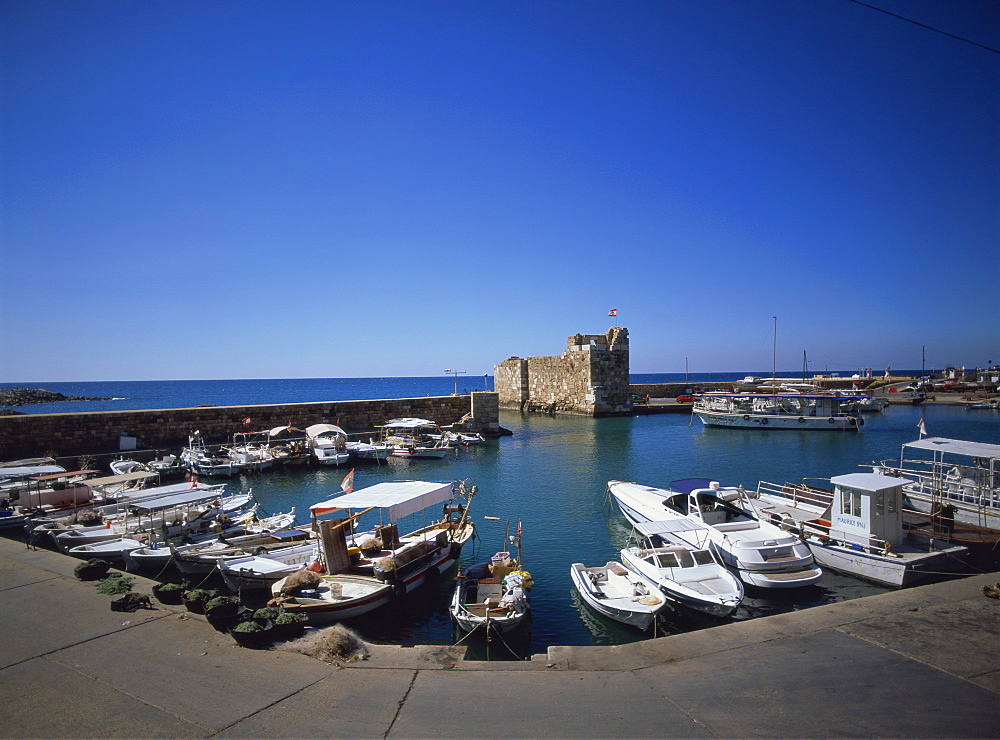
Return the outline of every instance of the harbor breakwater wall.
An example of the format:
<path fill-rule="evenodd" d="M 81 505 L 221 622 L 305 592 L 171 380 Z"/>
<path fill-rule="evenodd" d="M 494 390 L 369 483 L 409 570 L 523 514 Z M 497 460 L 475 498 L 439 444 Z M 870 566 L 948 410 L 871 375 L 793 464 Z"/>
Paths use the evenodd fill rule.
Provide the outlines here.
<path fill-rule="evenodd" d="M 119 451 L 122 436 L 135 438 L 137 449 L 169 449 L 184 446 L 191 432 L 198 430 L 209 445 L 230 442 L 234 433 L 262 430 L 289 425 L 299 429 L 321 422 L 336 424 L 349 433 L 371 433 L 391 418 L 415 417 L 433 420 L 443 427 L 496 437 L 500 435 L 498 395 L 492 392 L 474 392 L 468 395 L 378 400 L 336 401 L 264 405 L 212 406 L 156 410 L 111 411 L 55 414 L 23 414 L 0 416 L 0 461 L 29 457 L 98 454 Z"/>

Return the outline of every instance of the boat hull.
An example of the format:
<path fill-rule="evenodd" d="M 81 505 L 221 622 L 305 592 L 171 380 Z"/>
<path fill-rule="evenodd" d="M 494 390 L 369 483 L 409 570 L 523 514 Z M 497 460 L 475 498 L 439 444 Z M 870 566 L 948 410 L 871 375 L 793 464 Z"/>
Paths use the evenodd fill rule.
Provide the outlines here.
<path fill-rule="evenodd" d="M 741 429 L 760 429 L 826 431 L 859 431 L 865 420 L 852 416 L 819 416 L 815 417 L 767 414 L 730 413 L 700 410 L 693 411 L 705 426 Z"/>
<path fill-rule="evenodd" d="M 964 561 L 968 551 L 963 547 L 948 547 L 940 551 L 912 557 L 884 555 L 854 549 L 847 545 L 822 543 L 811 537 L 807 542 L 816 559 L 823 567 L 864 580 L 890 587 L 902 587 L 932 579 L 940 573 L 956 571 Z"/>
<path fill-rule="evenodd" d="M 570 575 L 575 588 L 583 600 L 589 607 L 608 618 L 644 631 L 652 625 L 657 615 L 667 603 L 664 598 L 658 599 L 658 603 L 641 603 L 638 599 L 643 597 L 619 595 L 615 597 L 594 586 L 587 573 L 603 570 L 599 568 L 586 568 L 582 563 L 573 563 L 570 568 Z M 648 601 L 653 601 L 647 597 L 660 592 L 656 585 L 649 582 L 639 574 L 633 572 L 632 576 L 643 581 L 651 593 L 646 595 Z M 610 563 L 603 568 L 609 568 Z"/>

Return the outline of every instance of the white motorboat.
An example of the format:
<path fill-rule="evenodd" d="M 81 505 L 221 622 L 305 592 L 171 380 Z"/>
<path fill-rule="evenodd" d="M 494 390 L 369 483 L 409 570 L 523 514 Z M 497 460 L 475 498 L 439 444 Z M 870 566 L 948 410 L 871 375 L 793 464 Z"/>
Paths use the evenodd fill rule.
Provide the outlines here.
<path fill-rule="evenodd" d="M 319 553 L 318 545 L 314 540 L 268 551 L 265 555 L 246 555 L 234 558 L 218 557 L 216 563 L 223 580 L 234 591 L 270 590 L 272 584 L 298 570 L 305 568 L 318 561 Z"/>
<path fill-rule="evenodd" d="M 709 479 L 698 478 L 673 481 L 668 490 L 619 481 L 609 481 L 608 490 L 618 504 L 623 514 L 633 523 L 679 519 L 702 524 L 707 527 L 712 548 L 726 566 L 734 570 L 744 584 L 765 588 L 789 588 L 813 585 L 820 579 L 822 573 L 808 547 L 796 537 L 769 523 L 758 519 L 742 487 L 723 486 Z M 686 541 L 681 532 L 676 537 Z"/>
<path fill-rule="evenodd" d="M 740 581 L 728 571 L 711 547 L 709 528 L 699 523 L 684 518 L 665 521 L 635 523 L 634 528 L 639 537 L 639 545 L 621 550 L 622 563 L 630 570 L 643 576 L 654 583 L 667 600 L 675 605 L 717 617 L 728 617 L 742 602 L 744 591 Z"/>
<path fill-rule="evenodd" d="M 347 436 L 345 431 L 338 426 L 325 423 L 321 423 L 308 426 L 305 430 L 312 453 L 319 464 L 339 466 L 347 463 L 351 456 L 347 449 Z"/>
<path fill-rule="evenodd" d="M 125 458 L 119 458 L 109 463 L 109 467 L 113 475 L 122 475 L 134 472 L 153 472 L 149 466 L 139 461 Z"/>
<path fill-rule="evenodd" d="M 802 538 L 823 567 L 891 587 L 906 586 L 942 573 L 959 569 L 968 553 L 967 548 L 950 544 L 944 539 L 922 536 L 915 530 L 904 531 L 904 487 L 913 482 L 906 479 L 870 473 L 856 473 L 832 478 L 833 491 L 825 491 L 813 486 L 777 485 L 761 481 L 756 492 L 755 508 L 761 517 Z"/>
<path fill-rule="evenodd" d="M 1000 530 L 1000 445 L 937 437 L 925 437 L 916 441 L 903 444 L 899 461 L 889 460 L 871 464 L 874 472 L 908 479 L 904 492 L 908 504 L 918 511 L 930 514 L 937 508 L 948 506 L 953 507 L 955 521 L 991 530 Z"/>
<path fill-rule="evenodd" d="M 707 392 L 698 396 L 693 407 L 693 412 L 708 427 L 723 427 L 739 429 L 782 429 L 840 431 L 859 431 L 864 422 L 853 399 L 841 395 L 824 393 L 808 394 L 781 392 L 767 393 L 751 392 L 741 393 Z"/>
<path fill-rule="evenodd" d="M 580 563 L 573 563 L 570 568 L 571 580 L 585 603 L 594 610 L 609 618 L 645 631 L 654 623 L 657 614 L 667 605 L 665 597 L 659 593 L 658 585 L 636 572 L 631 572 L 620 563 L 609 560 L 604 566 L 586 567 Z"/>
<path fill-rule="evenodd" d="M 391 446 L 393 450 L 392 455 L 397 457 L 442 459 L 450 449 L 450 444 L 436 423 L 430 420 L 417 418 L 401 418 L 388 421 L 382 427 L 382 443 Z M 437 439 L 430 436 L 436 435 Z"/>
<path fill-rule="evenodd" d="M 436 483 L 420 481 L 390 481 L 339 496 L 311 507 L 314 528 L 322 545 L 322 567 L 326 572 L 318 589 L 291 595 L 275 584 L 271 591 L 284 608 L 306 614 L 312 622 L 320 623 L 356 616 L 386 605 L 394 599 L 418 588 L 433 574 L 443 573 L 455 562 L 465 542 L 473 536 L 475 529 L 468 517 L 468 505 L 477 489 L 464 483 Z M 444 504 L 443 519 L 399 537 L 396 520 L 439 504 Z M 378 509 L 380 520 L 390 522 L 363 533 L 353 531 L 356 519 Z M 324 519 L 319 517 L 343 513 L 342 518 Z"/>
<path fill-rule="evenodd" d="M 67 554 L 76 557 L 86 559 L 97 558 L 112 561 L 123 561 L 129 552 L 144 547 L 148 544 L 148 539 L 141 540 L 123 537 L 89 544 L 76 546 L 67 550 Z"/>

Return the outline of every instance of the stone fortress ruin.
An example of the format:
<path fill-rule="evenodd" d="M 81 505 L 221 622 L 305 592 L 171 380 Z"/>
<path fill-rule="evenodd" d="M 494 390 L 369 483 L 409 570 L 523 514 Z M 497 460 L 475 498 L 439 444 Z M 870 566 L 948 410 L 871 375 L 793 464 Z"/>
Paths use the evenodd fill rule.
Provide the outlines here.
<path fill-rule="evenodd" d="M 590 335 L 576 334 L 567 338 L 567 347 L 561 356 L 520 358 L 513 356 L 494 368 L 495 386 L 501 407 L 530 411 L 542 411 L 599 417 L 628 415 L 632 412 L 629 373 L 629 342 L 627 328 L 613 326 L 604 334 Z"/>

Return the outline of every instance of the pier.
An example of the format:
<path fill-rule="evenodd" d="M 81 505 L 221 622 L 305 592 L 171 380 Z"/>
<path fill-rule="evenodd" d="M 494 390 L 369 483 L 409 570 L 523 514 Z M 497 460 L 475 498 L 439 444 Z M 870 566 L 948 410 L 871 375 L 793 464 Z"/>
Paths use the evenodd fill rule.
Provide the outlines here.
<path fill-rule="evenodd" d="M 982 595 L 981 587 L 1000 580 L 997 572 L 613 647 L 554 646 L 527 661 L 507 663 L 464 661 L 464 648 L 441 646 L 371 646 L 368 660 L 339 666 L 280 649 L 252 650 L 240 647 L 200 617 L 173 606 L 127 613 L 109 611 L 110 598 L 71 575 L 79 560 L 0 537 L 0 612 L 6 631 L 0 645 L 0 678 L 6 688 L 3 736 L 376 737 L 623 737 L 773 736 L 994 737 L 1000 717 L 1000 601 Z M 152 582 L 137 576 L 135 592 L 148 592 Z"/>

